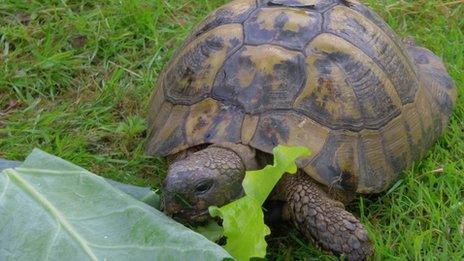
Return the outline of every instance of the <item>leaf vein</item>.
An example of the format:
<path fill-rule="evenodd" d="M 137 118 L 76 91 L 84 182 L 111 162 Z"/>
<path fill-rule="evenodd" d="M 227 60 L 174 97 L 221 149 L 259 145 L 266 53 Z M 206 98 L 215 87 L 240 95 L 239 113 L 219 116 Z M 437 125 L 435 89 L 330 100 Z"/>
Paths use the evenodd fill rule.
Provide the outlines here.
<path fill-rule="evenodd" d="M 12 182 L 14 182 L 21 188 L 25 191 L 35 200 L 42 205 L 44 209 L 48 211 L 77 243 L 88 256 L 93 260 L 97 261 L 98 259 L 89 247 L 87 242 L 75 229 L 66 219 L 60 211 L 31 185 L 29 184 L 27 180 L 23 179 L 17 171 L 13 169 L 9 169 L 4 172 L 11 178 Z"/>
<path fill-rule="evenodd" d="M 53 245 L 56 240 L 58 236 L 61 231 L 61 226 L 59 222 L 58 225 L 57 230 L 49 244 L 49 246 L 45 257 L 44 260 L 49 260 L 49 257 L 51 253 L 53 246 Z"/>
<path fill-rule="evenodd" d="M 87 171 L 81 170 L 69 171 L 61 170 L 57 170 L 41 169 L 29 168 L 17 167 L 16 170 L 22 172 L 29 172 L 45 174 L 79 174 L 88 173 Z"/>
<path fill-rule="evenodd" d="M 94 248 L 105 249 L 113 249 L 111 250 L 120 249 L 131 249 L 146 250 L 150 251 L 151 250 L 164 250 L 169 249 L 174 250 L 180 252 L 186 252 L 194 250 L 194 251 L 199 249 L 193 248 L 188 248 L 184 247 L 180 248 L 164 245 L 160 246 L 149 246 L 143 247 L 145 246 L 131 245 L 116 245 L 108 246 L 91 243 L 88 245 Z"/>
<path fill-rule="evenodd" d="M 1 203 L 5 195 L 10 183 L 10 179 L 7 174 L 6 176 L 5 174 L 6 179 L 6 183 L 4 187 L 4 189 L 0 195 L 0 203 Z"/>
<path fill-rule="evenodd" d="M 102 218 L 107 217 L 114 214 L 119 213 L 124 213 L 124 212 L 132 209 L 136 209 L 141 211 L 145 213 L 146 211 L 146 210 L 137 206 L 131 206 L 129 207 L 123 208 L 119 210 L 115 211 L 111 211 L 111 212 L 99 215 L 85 217 L 79 218 L 71 218 L 73 217 L 68 218 L 68 220 L 77 221 L 85 221 L 98 218 Z"/>

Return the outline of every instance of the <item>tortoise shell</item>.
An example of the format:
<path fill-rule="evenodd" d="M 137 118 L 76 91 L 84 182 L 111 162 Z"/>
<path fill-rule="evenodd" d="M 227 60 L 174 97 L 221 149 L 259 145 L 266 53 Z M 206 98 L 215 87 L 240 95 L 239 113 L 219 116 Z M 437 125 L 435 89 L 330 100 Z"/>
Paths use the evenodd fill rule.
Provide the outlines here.
<path fill-rule="evenodd" d="M 424 154 L 447 125 L 456 96 L 456 89 L 440 59 L 426 49 L 405 45 L 381 18 L 368 8 L 356 1 L 326 0 L 237 0 L 219 8 L 194 31 L 175 54 L 160 76 L 150 104 L 148 145 L 147 150 L 150 155 L 167 156 L 197 145 L 226 142 L 247 144 L 269 154 L 276 145 L 307 146 L 312 152 L 311 156 L 298 162 L 299 166 L 315 179 L 324 184 L 362 193 L 373 193 L 385 190 L 398 178 L 399 173 Z"/>

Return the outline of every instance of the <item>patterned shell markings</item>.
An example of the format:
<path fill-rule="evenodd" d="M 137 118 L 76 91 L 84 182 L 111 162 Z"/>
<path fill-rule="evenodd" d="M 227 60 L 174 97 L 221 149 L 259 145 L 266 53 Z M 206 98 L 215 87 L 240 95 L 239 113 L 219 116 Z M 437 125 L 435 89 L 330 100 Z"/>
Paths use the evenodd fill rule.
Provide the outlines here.
<path fill-rule="evenodd" d="M 414 47 L 405 48 L 393 31 L 371 10 L 353 0 L 349 7 L 337 0 L 263 0 L 253 1 L 231 1 L 216 11 L 191 34 L 160 76 L 157 90 L 152 97 L 151 105 L 148 153 L 165 156 L 198 144 L 222 142 L 242 142 L 268 153 L 278 144 L 307 146 L 313 151 L 312 156 L 300 161 L 299 165 L 311 176 L 324 184 L 364 193 L 381 192 L 397 179 L 398 173 L 422 156 L 441 133 L 448 120 L 456 95 L 456 90 L 441 61 L 428 50 Z"/>

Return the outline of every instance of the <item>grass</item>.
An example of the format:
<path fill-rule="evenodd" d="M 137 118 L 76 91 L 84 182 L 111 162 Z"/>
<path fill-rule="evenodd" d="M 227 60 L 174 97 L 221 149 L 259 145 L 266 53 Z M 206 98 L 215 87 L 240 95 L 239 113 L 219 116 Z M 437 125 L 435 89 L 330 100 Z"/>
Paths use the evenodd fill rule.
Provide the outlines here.
<path fill-rule="evenodd" d="M 225 0 L 154 0 L 127 0 L 33 1 L 8 0 L 0 2 L 0 157 L 23 159 L 35 146 L 71 161 L 103 176 L 128 183 L 158 187 L 165 172 L 165 163 L 160 159 L 144 156 L 145 119 L 147 114 L 147 101 L 159 72 L 187 33 L 211 11 L 222 4 Z M 375 259 L 428 260 L 432 259 L 455 260 L 464 258 L 464 143 L 464 98 L 460 95 L 449 129 L 422 161 L 406 171 L 400 181 L 388 192 L 377 197 L 367 197 L 355 202 L 350 208 L 360 215 L 376 246 Z M 420 0 L 367 0 L 369 4 L 402 36 L 412 35 L 418 43 L 432 50 L 443 58 L 461 93 L 464 85 L 464 1 Z M 305 242 L 299 234 L 293 230 L 289 233 L 278 233 L 270 239 L 270 258 L 282 260 L 318 258 L 333 259 Z"/>

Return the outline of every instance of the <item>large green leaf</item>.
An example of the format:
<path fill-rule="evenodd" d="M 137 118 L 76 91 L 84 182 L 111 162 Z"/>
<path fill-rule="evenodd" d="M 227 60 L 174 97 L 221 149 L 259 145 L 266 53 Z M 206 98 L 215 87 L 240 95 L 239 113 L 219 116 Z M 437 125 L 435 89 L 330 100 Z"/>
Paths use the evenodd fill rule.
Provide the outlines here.
<path fill-rule="evenodd" d="M 128 184 L 121 183 L 110 179 L 105 178 L 106 182 L 133 197 L 155 208 L 159 209 L 160 205 L 160 199 L 159 195 L 154 192 L 151 188 L 147 187 L 141 187 Z"/>
<path fill-rule="evenodd" d="M 268 166 L 261 170 L 247 172 L 243 184 L 245 192 L 245 196 L 220 208 L 212 206 L 209 210 L 212 216 L 220 216 L 223 220 L 224 235 L 227 237 L 227 242 L 224 248 L 236 259 L 242 261 L 247 261 L 253 257 L 265 257 L 267 244 L 264 237 L 270 234 L 270 229 L 265 225 L 263 212 L 261 207 L 284 173 L 294 173 L 298 170 L 295 162 L 299 157 L 308 156 L 310 152 L 307 148 L 301 147 L 292 147 L 278 146 L 273 150 L 274 158 L 274 165 Z"/>
<path fill-rule="evenodd" d="M 0 158 L 0 172 L 4 170 L 4 169 L 13 168 L 20 166 L 22 163 L 18 161 L 13 161 L 7 160 Z"/>
<path fill-rule="evenodd" d="M 157 194 L 148 187 L 141 187 L 128 184 L 121 183 L 110 179 L 105 178 L 105 180 L 111 185 L 117 188 L 139 200 L 155 208 L 159 208 L 160 202 L 160 198 L 158 194 Z M 13 161 L 2 159 L 0 157 L 0 172 L 5 169 L 18 167 L 23 163 L 18 161 Z"/>
<path fill-rule="evenodd" d="M 68 162 L 35 149 L 19 168 L 4 170 L 0 175 L 0 260 L 219 260 L 230 257 L 222 248 L 167 217 L 155 209 L 139 201 L 108 184 L 104 179 Z"/>

